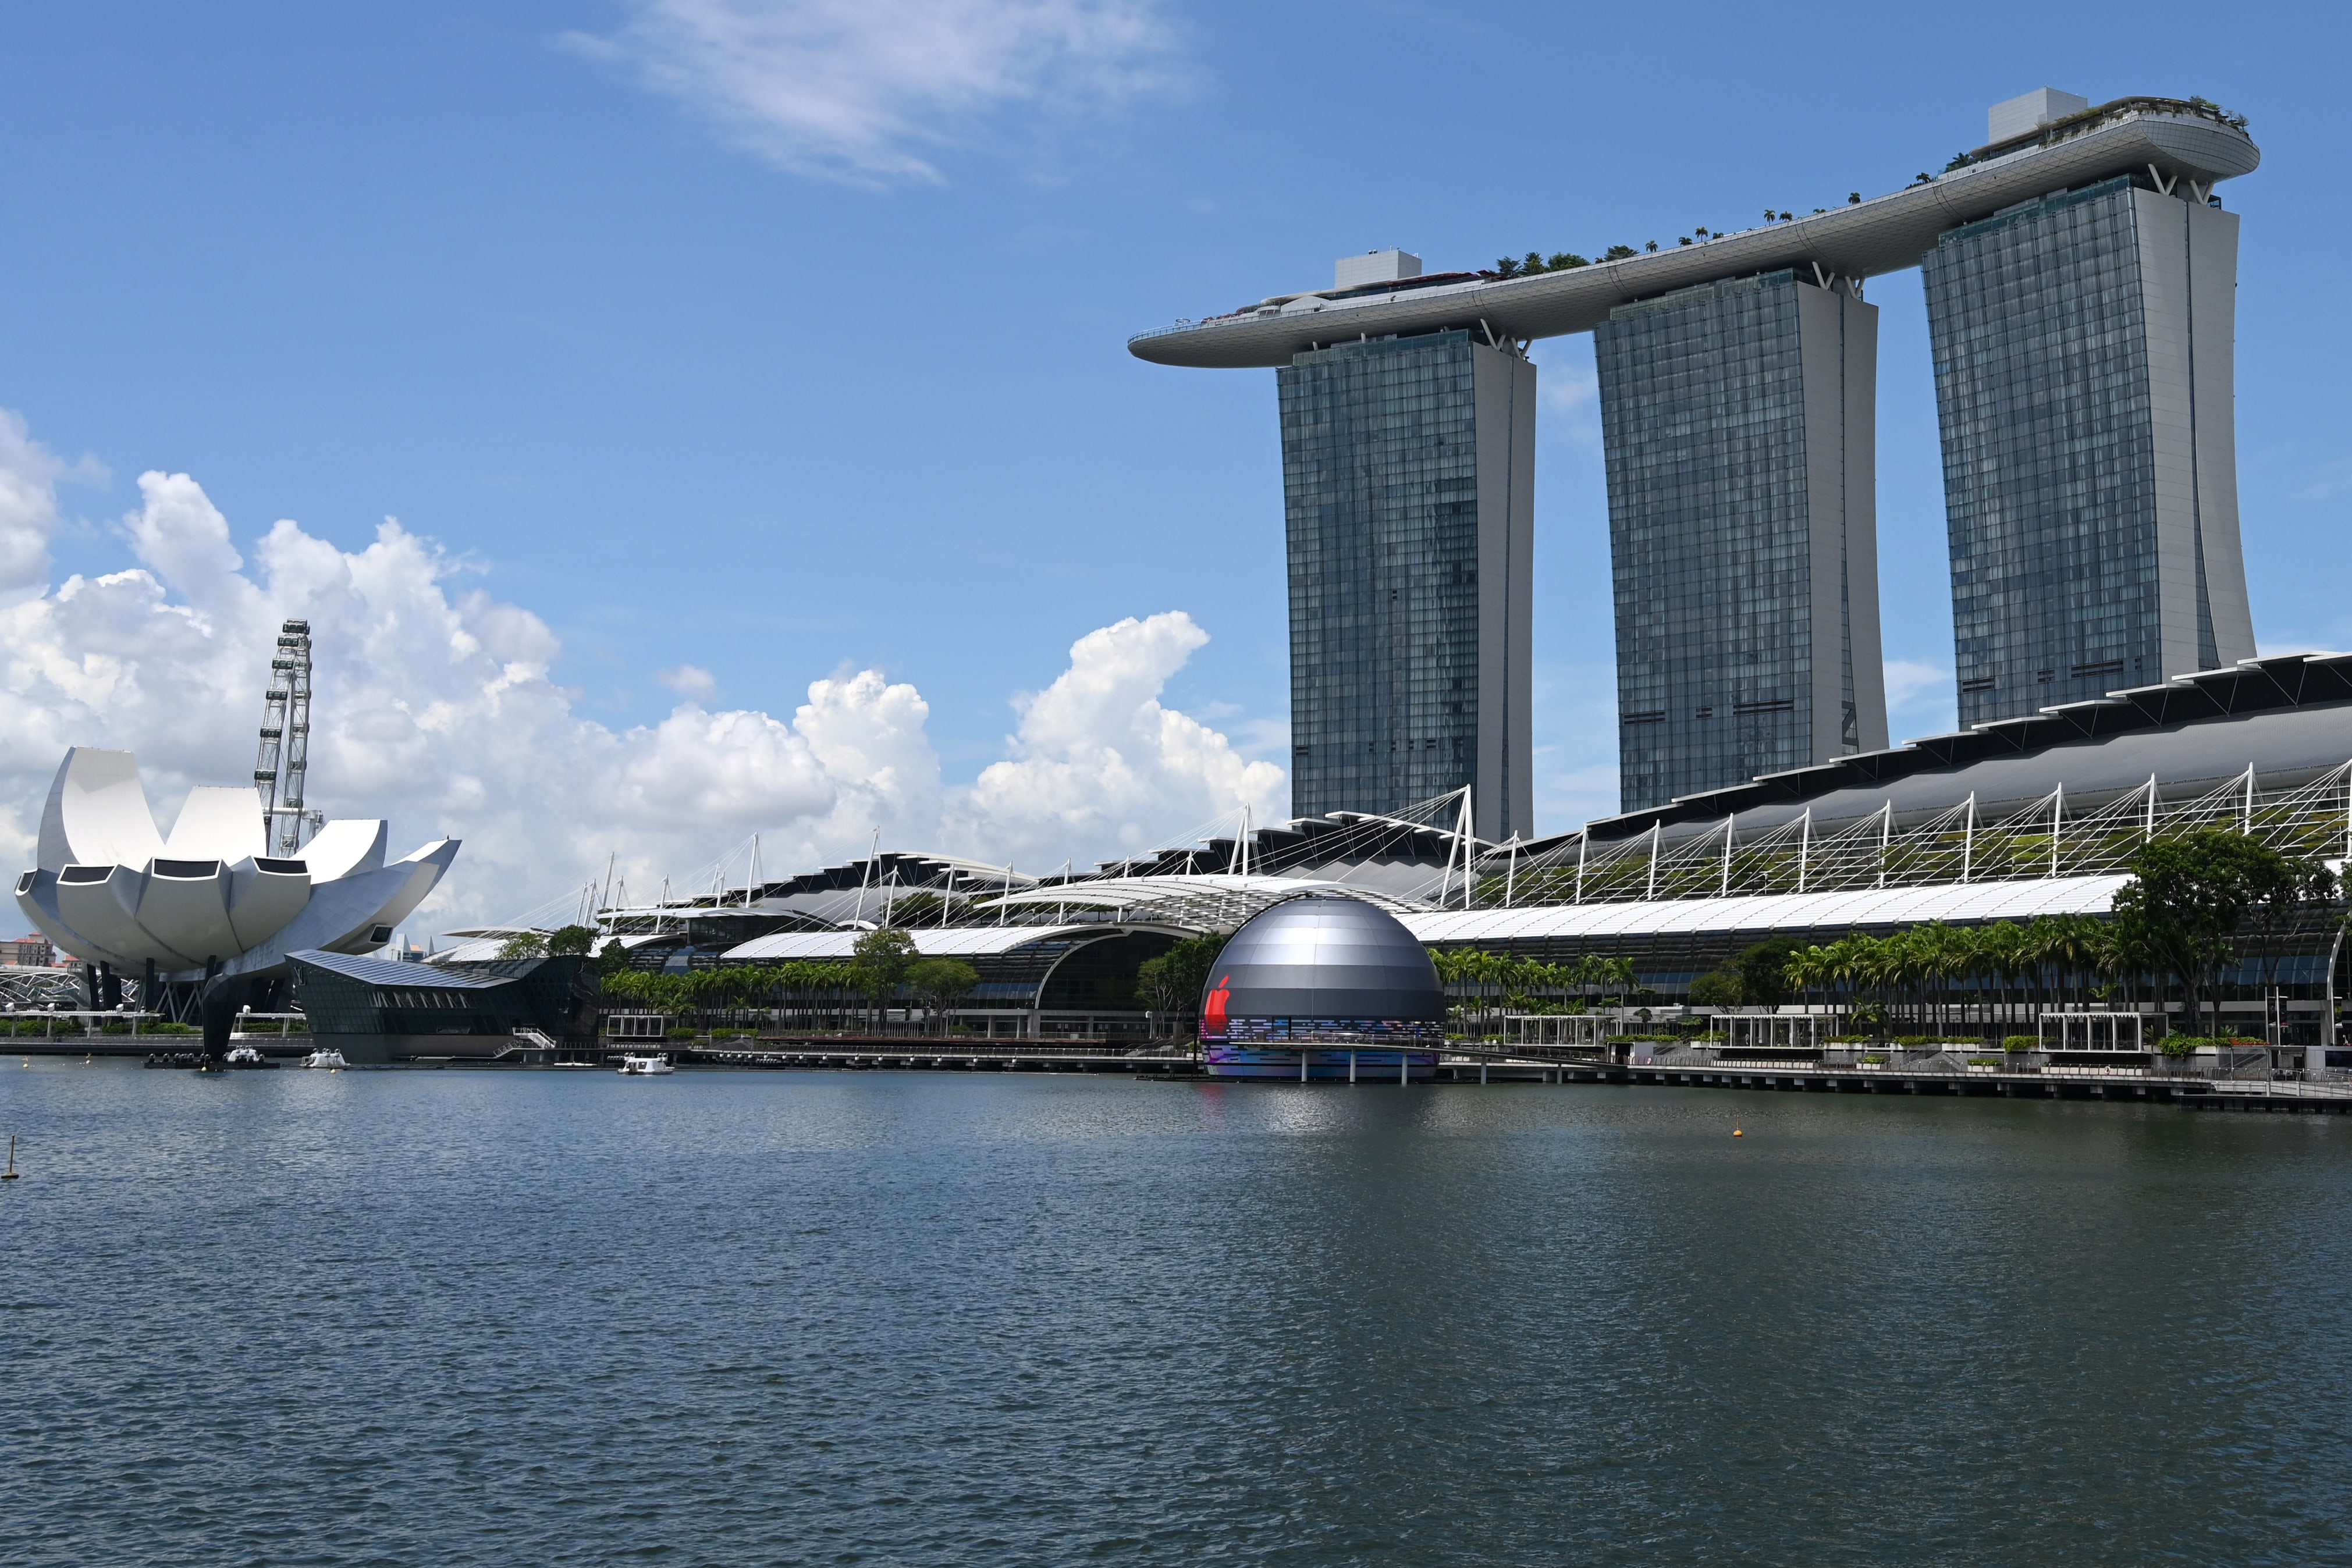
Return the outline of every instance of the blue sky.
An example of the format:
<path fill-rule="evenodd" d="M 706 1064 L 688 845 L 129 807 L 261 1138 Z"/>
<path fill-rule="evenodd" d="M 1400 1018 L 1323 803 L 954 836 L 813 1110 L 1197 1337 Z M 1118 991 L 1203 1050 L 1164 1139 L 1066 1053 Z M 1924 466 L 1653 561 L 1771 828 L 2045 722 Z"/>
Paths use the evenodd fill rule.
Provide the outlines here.
<path fill-rule="evenodd" d="M 1073 670 L 1072 643 L 1126 618 L 1183 611 L 1210 640 L 1167 654 L 1162 703 L 1274 763 L 1284 756 L 1285 626 L 1273 374 L 1156 369 L 1125 354 L 1130 332 L 1328 280 L 1335 256 L 1395 243 L 1448 268 L 1537 248 L 1594 250 L 1890 190 L 1981 140 L 1988 104 L 2044 83 L 2091 96 L 2204 94 L 2250 116 L 2264 166 L 2221 193 L 2244 217 L 2237 361 L 2242 498 L 2256 626 L 2264 651 L 2351 644 L 2347 317 L 2328 259 L 2346 254 L 2340 7 L 2179 5 L 1832 9 L 959 0 L 782 5 L 729 0 L 374 7 L 83 4 L 0 12 L 0 214 L 7 283 L 0 319 L 0 402 L 55 461 L 51 576 L 122 571 L 142 471 L 192 475 L 245 555 L 277 519 L 359 553 L 388 516 L 437 545 L 449 598 L 481 593 L 544 622 L 547 672 L 579 723 L 642 732 L 678 706 L 790 716 L 816 679 L 870 668 L 920 690 L 944 789 L 1037 747 L 1013 703 Z M 1605 518 L 1588 340 L 1538 345 L 1548 404 L 1538 479 L 1538 828 L 1554 831 L 1615 803 Z M 1931 384 L 1916 273 L 1882 278 L 1879 528 L 1897 737 L 1949 724 L 1949 621 Z"/>

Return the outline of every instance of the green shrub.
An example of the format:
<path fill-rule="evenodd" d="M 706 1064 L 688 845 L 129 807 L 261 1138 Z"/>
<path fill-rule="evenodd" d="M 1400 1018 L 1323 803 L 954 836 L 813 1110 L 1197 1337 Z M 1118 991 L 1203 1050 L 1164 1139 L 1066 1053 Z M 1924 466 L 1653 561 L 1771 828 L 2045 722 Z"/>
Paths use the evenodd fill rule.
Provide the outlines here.
<path fill-rule="evenodd" d="M 740 1040 L 754 1037 L 754 1030 L 738 1028 L 721 1028 L 711 1030 L 711 1037 L 714 1041 Z"/>
<path fill-rule="evenodd" d="M 2036 1037 L 2022 1035 L 2011 1035 L 2002 1040 L 2002 1049 L 2007 1051 L 2017 1052 L 2032 1051 L 2039 1048 L 2039 1042 Z"/>
<path fill-rule="evenodd" d="M 667 1039 L 675 1041 L 689 1041 L 697 1038 L 698 1031 L 691 1028 L 681 1027 L 669 1030 L 667 1033 Z"/>
<path fill-rule="evenodd" d="M 1973 1067 L 1999 1067 L 2003 1065 L 2003 1058 L 1997 1056 L 1972 1055 L 1967 1058 L 1967 1065 Z"/>
<path fill-rule="evenodd" d="M 1865 1055 L 1861 1059 L 1864 1064 L 1876 1065 L 1885 1065 L 1890 1058 L 1885 1053 L 1870 1053 Z"/>
<path fill-rule="evenodd" d="M 2177 1034 L 2165 1037 L 2159 1043 L 2158 1049 L 2167 1059 L 2177 1061 L 2186 1059 L 2200 1047 L 2211 1045 L 2216 1042 L 2202 1038 Z"/>
<path fill-rule="evenodd" d="M 201 1034 L 200 1027 L 178 1022 L 158 1022 L 143 1026 L 142 1034 L 184 1036 Z"/>

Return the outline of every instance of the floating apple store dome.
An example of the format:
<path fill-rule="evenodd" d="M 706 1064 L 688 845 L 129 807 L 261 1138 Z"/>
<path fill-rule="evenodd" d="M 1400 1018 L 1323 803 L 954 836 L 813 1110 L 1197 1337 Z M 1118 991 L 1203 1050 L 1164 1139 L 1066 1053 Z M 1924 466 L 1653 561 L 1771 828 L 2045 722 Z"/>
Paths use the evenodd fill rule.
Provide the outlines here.
<path fill-rule="evenodd" d="M 1250 919 L 1228 942 L 1211 975 L 1202 1010 L 1201 1033 L 1205 1041 L 1350 1040 L 1371 1038 L 1440 1039 L 1448 1002 L 1428 951 L 1398 919 L 1370 904 L 1341 894 L 1313 894 L 1285 901 Z"/>

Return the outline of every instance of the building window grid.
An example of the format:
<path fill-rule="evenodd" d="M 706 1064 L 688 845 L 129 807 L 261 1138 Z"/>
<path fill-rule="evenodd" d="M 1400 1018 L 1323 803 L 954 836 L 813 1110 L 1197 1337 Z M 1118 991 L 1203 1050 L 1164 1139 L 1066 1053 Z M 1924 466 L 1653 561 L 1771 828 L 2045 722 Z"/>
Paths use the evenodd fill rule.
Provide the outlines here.
<path fill-rule="evenodd" d="M 1398 807 L 1469 783 L 1475 770 L 1478 685 L 1476 447 L 1472 351 L 1464 333 L 1302 354 L 1279 378 L 1290 569 L 1295 810 L 1302 813 Z"/>
<path fill-rule="evenodd" d="M 1601 368 L 1619 654 L 1622 803 L 1627 809 L 1811 761 L 1811 547 L 1801 365 L 1793 276 L 1783 272 L 1622 309 L 1595 335 Z"/>
<path fill-rule="evenodd" d="M 2136 208 L 2128 181 L 2117 181 L 1946 235 L 1924 264 L 1945 462 L 1961 723 L 1973 725 L 2162 676 L 2151 399 Z"/>

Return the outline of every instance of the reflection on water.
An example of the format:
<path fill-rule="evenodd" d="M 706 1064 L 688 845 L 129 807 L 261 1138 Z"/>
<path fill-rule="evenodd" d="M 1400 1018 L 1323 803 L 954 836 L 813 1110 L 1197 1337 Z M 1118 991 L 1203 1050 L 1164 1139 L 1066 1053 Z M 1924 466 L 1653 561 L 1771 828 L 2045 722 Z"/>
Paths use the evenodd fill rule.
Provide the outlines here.
<path fill-rule="evenodd" d="M 0 1492 L 12 1562 L 2306 1562 L 2345 1558 L 2347 1123 L 2106 1106 L 1570 1087 L 1223 1084 L 916 1074 L 262 1073 L 226 1078 L 13 1060 L 0 1073 L 0 1134 L 16 1129 L 26 1178 L 0 1192 L 0 1398 L 9 1464 Z"/>

